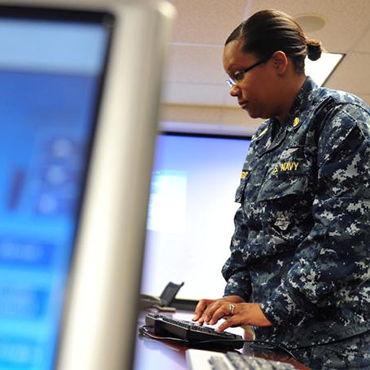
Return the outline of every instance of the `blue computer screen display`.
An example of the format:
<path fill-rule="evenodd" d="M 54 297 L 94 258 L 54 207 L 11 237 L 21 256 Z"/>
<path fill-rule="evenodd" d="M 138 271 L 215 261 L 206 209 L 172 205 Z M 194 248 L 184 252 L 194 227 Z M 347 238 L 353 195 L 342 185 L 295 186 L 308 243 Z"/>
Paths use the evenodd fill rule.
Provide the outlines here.
<path fill-rule="evenodd" d="M 148 214 L 147 229 L 147 238 L 141 291 L 146 294 L 159 295 L 169 281 L 176 283 L 185 283 L 178 294 L 178 298 L 196 299 L 222 296 L 225 283 L 221 275 L 221 269 L 229 254 L 230 239 L 233 232 L 233 218 L 238 205 L 234 202 L 235 192 L 240 180 L 241 170 L 251 141 L 247 138 L 198 136 L 194 135 L 158 135 Z"/>
<path fill-rule="evenodd" d="M 75 240 L 79 209 L 90 147 L 94 130 L 94 123 L 109 37 L 108 29 L 101 23 L 40 19 L 0 17 L 0 252 L 0 370 L 17 369 L 52 370 L 58 341 L 65 289 Z"/>

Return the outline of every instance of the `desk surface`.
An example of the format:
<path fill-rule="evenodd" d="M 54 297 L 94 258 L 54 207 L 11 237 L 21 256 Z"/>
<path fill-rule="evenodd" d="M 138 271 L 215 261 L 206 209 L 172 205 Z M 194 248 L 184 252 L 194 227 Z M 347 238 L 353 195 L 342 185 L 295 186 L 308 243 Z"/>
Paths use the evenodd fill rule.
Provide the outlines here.
<path fill-rule="evenodd" d="M 136 343 L 135 360 L 133 370 L 151 370 L 155 369 L 168 370 L 187 370 L 185 355 L 185 353 L 188 347 L 177 344 L 173 344 L 167 341 L 156 340 L 145 337 L 138 336 Z M 279 360 L 293 364 L 297 369 L 304 370 L 310 370 L 307 367 L 292 359 L 287 360 L 274 356 L 269 358 L 273 360 Z M 177 312 L 174 316 L 179 319 L 187 320 L 191 320 L 192 314 L 183 312 Z M 139 326 L 144 325 L 145 317 L 145 312 L 139 316 Z M 230 330 L 237 334 L 242 335 L 243 330 L 240 327 Z"/>

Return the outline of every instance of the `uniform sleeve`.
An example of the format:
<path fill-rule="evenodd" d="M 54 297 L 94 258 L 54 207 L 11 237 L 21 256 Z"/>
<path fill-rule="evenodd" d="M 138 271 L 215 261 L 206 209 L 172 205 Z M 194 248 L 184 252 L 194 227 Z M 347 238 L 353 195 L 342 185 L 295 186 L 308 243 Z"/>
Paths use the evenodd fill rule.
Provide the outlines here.
<path fill-rule="evenodd" d="M 304 316 L 329 305 L 351 298 L 351 291 L 356 291 L 364 281 L 370 279 L 370 128 L 369 114 L 361 108 L 351 105 L 345 105 L 324 125 L 318 143 L 318 156 L 317 193 L 314 200 L 312 211 L 314 226 L 309 234 L 297 249 L 294 262 L 286 278 L 268 299 L 261 303 L 261 307 L 267 318 L 274 324 L 280 324 L 295 316 Z M 370 303 L 370 292 L 365 292 L 363 299 Z"/>
<path fill-rule="evenodd" d="M 246 226 L 245 214 L 241 205 L 237 211 L 234 218 L 235 230 L 231 240 L 230 251 L 230 256 L 222 268 L 222 274 L 226 282 L 224 293 L 224 296 L 236 295 L 242 297 L 245 301 L 249 301 L 252 291 L 250 276 L 246 263 L 243 260 L 243 253 L 245 245 L 248 239 L 248 229 Z M 246 179 L 245 177 L 249 170 L 250 164 L 253 160 L 254 156 L 254 147 L 256 139 L 266 128 L 269 123 L 266 123 L 261 125 L 253 136 L 244 165 L 240 184 L 236 192 L 235 198 L 235 202 L 239 203 L 242 205 L 244 201 L 244 190 Z"/>
<path fill-rule="evenodd" d="M 251 286 L 249 273 L 243 260 L 243 247 L 247 239 L 248 231 L 245 227 L 244 214 L 241 206 L 237 211 L 234 219 L 235 225 L 235 231 L 232 239 L 230 248 L 231 252 L 229 259 L 227 260 L 222 269 L 222 273 L 227 283 L 225 289 L 224 296 L 237 295 L 241 297 L 246 301 L 248 301 L 251 294 Z"/>

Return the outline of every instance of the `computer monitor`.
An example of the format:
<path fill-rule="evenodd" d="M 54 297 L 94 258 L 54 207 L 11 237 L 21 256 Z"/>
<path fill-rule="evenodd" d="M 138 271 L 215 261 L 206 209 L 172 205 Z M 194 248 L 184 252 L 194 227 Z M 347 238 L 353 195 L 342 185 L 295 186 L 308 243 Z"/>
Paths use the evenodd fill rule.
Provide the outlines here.
<path fill-rule="evenodd" d="M 243 164 L 250 144 L 250 137 L 241 137 L 171 133 L 158 136 L 155 163 L 153 173 L 147 228 L 147 237 L 142 285 L 142 293 L 158 296 L 169 281 L 177 283 L 185 282 L 176 297 L 194 301 L 203 298 L 215 298 L 223 295 L 225 283 L 220 271 L 229 254 L 229 247 L 234 228 L 233 218 L 239 204 L 234 202 L 236 188 L 238 187 Z"/>
<path fill-rule="evenodd" d="M 37 1 L 38 7 L 30 6 L 34 1 L 23 1 L 21 6 L 0 3 L 0 312 L 0 369 L 5 370 L 21 369 L 44 370 L 115 370 L 130 369 L 136 328 L 137 306 L 145 234 L 146 212 L 150 183 L 162 70 L 171 22 L 175 11 L 168 3 L 156 1 L 85 1 L 81 2 L 61 1 Z"/>

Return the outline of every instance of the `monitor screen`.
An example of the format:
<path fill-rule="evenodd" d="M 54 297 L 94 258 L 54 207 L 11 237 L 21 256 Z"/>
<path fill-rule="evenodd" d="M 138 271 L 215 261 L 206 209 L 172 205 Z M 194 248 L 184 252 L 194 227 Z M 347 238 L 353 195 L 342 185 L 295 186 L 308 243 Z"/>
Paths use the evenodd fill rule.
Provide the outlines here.
<path fill-rule="evenodd" d="M 229 254 L 229 246 L 234 227 L 233 218 L 238 205 L 234 200 L 235 192 L 240 180 L 240 175 L 250 142 L 248 138 L 238 137 L 211 137 L 195 135 L 159 135 L 157 141 L 157 149 L 153 173 L 147 225 L 147 239 L 141 291 L 144 293 L 158 296 L 169 281 L 176 283 L 185 283 L 176 297 L 190 299 L 213 298 L 222 296 L 225 283 L 221 275 L 221 269 Z"/>
<path fill-rule="evenodd" d="M 21 369 L 48 370 L 53 368 L 59 335 L 67 279 L 72 259 L 86 174 L 95 130 L 95 126 L 112 28 L 113 16 L 103 13 L 0 7 L 0 161 L 1 165 L 0 186 L 0 369 Z"/>

